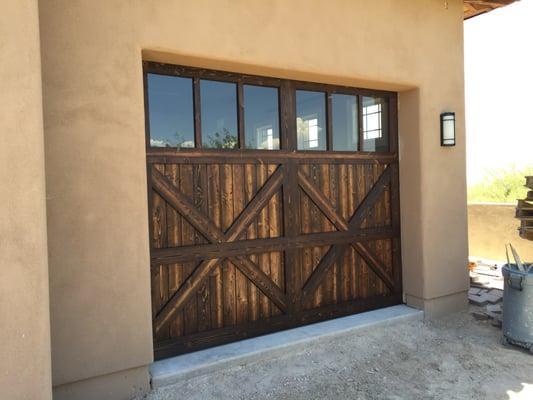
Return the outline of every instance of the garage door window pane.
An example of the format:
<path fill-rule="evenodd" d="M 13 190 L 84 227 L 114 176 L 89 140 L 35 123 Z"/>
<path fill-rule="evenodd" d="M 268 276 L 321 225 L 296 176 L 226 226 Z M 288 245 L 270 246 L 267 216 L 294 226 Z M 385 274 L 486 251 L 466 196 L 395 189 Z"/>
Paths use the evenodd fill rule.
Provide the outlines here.
<path fill-rule="evenodd" d="M 297 132 L 297 142 L 298 150 L 326 150 L 326 136 L 325 119 L 326 111 L 325 101 L 326 97 L 324 92 L 296 90 Z"/>
<path fill-rule="evenodd" d="M 388 104 L 385 98 L 374 97 L 362 97 L 363 141 L 363 151 L 376 152 L 389 152 L 389 137 L 388 114 Z"/>
<path fill-rule="evenodd" d="M 251 85 L 243 85 L 244 105 L 245 148 L 249 149 L 257 149 L 276 150 L 280 148 L 279 119 L 278 91 L 276 88 L 255 86 Z"/>
<path fill-rule="evenodd" d="M 200 80 L 201 117 L 202 147 L 207 148 L 219 148 L 232 149 L 238 147 L 237 123 L 237 91 L 236 84 L 216 81 Z"/>
<path fill-rule="evenodd" d="M 150 147 L 194 147 L 193 96 L 192 79 L 172 76 L 161 75 L 149 73 L 147 77 L 148 81 L 148 98 L 150 141 Z"/>
<path fill-rule="evenodd" d="M 332 96 L 332 108 L 333 150 L 338 151 L 357 151 L 358 147 L 358 116 L 357 97 L 352 95 L 334 94 Z"/>

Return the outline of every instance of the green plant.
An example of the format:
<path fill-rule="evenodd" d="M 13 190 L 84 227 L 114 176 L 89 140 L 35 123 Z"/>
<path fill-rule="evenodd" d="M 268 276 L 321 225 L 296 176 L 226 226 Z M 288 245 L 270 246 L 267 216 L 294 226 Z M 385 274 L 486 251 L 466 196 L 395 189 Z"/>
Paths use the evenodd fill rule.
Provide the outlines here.
<path fill-rule="evenodd" d="M 225 128 L 223 128 L 223 135 L 218 132 L 214 132 L 214 136 L 208 135 L 209 141 L 207 144 L 207 147 L 214 148 L 225 149 L 229 149 L 236 148 L 237 144 L 237 136 L 233 135 Z"/>
<path fill-rule="evenodd" d="M 514 203 L 518 199 L 526 197 L 528 189 L 524 187 L 525 181 L 525 176 L 529 175 L 533 175 L 533 165 L 518 169 L 514 166 L 502 169 L 488 171 L 487 175 L 483 181 L 477 184 L 468 187 L 468 202 Z"/>

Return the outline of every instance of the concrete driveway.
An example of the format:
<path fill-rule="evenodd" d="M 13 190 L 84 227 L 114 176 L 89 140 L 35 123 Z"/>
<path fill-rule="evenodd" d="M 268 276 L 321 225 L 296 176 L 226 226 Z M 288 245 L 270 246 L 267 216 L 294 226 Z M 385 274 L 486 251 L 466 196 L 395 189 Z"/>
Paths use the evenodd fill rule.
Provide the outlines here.
<path fill-rule="evenodd" d="M 296 353 L 291 353 L 274 360 L 256 362 L 188 380 L 187 382 L 155 390 L 143 398 L 147 400 L 210 399 L 373 399 L 533 399 L 533 356 L 522 350 L 503 347 L 500 343 L 500 329 L 492 326 L 489 321 L 477 321 L 469 314 L 476 309 L 472 308 L 468 311 L 462 312 L 431 322 L 414 321 L 355 335 L 351 338 L 333 339 Z"/>

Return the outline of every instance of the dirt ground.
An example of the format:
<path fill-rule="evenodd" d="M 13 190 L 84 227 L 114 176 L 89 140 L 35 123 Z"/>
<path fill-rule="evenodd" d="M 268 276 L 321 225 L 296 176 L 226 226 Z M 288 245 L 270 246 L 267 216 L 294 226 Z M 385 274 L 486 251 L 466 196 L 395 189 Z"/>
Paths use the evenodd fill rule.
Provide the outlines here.
<path fill-rule="evenodd" d="M 390 328 L 380 328 L 368 333 L 354 335 L 353 339 L 333 339 L 329 342 L 320 344 L 301 352 L 288 354 L 282 358 L 256 362 L 196 378 L 183 383 L 158 389 L 145 396 L 145 400 L 210 399 L 372 399 L 533 399 L 533 355 L 520 349 L 503 347 L 500 343 L 501 329 L 491 326 L 490 321 L 476 321 L 470 313 L 476 309 L 472 306 L 469 311 L 455 314 L 432 322 L 422 321 L 400 324 Z"/>

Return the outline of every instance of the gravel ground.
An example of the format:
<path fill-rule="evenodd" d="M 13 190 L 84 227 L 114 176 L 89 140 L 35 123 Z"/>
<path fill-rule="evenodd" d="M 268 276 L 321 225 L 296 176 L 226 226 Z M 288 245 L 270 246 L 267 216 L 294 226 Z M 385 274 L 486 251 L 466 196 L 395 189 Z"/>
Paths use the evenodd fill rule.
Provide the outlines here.
<path fill-rule="evenodd" d="M 476 309 L 471 307 L 469 311 L 455 314 L 432 322 L 422 321 L 399 324 L 391 328 L 379 328 L 370 333 L 354 335 L 353 340 L 343 338 L 320 344 L 301 352 L 290 353 L 283 357 L 272 360 L 255 362 L 230 369 L 191 379 L 186 382 L 155 390 L 142 398 L 146 400 L 209 399 L 407 399 L 533 399 L 533 355 L 519 349 L 503 347 L 500 343 L 501 330 L 490 325 L 490 321 L 476 321 L 470 313 Z"/>

